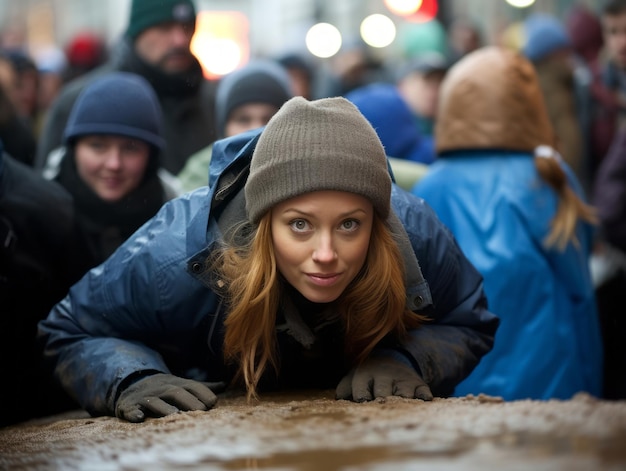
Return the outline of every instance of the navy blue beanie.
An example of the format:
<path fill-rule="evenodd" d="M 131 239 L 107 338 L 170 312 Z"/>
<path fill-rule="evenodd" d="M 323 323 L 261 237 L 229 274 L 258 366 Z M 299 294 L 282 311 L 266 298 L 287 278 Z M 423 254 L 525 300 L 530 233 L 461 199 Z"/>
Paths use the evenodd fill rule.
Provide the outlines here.
<path fill-rule="evenodd" d="M 163 136 L 162 111 L 154 90 L 145 79 L 137 75 L 125 72 L 112 72 L 95 80 L 82 91 L 72 109 L 63 135 L 65 144 L 72 144 L 78 137 L 88 135 L 115 135 L 133 138 L 146 142 L 160 150 L 166 145 Z"/>
<path fill-rule="evenodd" d="M 545 14 L 536 13 L 529 16 L 524 23 L 525 43 L 522 50 L 523 54 L 532 62 L 536 62 L 541 60 L 550 54 L 560 49 L 571 48 L 572 44 L 571 40 L 564 25 L 555 17 Z"/>
<path fill-rule="evenodd" d="M 382 83 L 373 83 L 353 90 L 347 93 L 344 97 L 354 104 L 375 129 L 385 149 L 386 154 L 391 157 L 426 163 L 431 163 L 434 155 L 430 156 L 422 155 L 423 142 L 412 111 L 400 94 L 396 86 L 392 84 Z"/>

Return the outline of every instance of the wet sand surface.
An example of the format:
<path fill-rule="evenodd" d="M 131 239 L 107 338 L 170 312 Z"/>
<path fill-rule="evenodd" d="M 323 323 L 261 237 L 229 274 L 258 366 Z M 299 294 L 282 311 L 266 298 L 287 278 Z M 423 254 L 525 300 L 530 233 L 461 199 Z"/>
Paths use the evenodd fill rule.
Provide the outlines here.
<path fill-rule="evenodd" d="M 216 409 L 206 412 L 186 412 L 134 425 L 111 417 L 90 418 L 85 412 L 77 411 L 0 429 L 0 470 L 58 469 L 69 470 L 286 470 L 308 471 L 397 470 L 569 470 L 626 470 L 626 401 L 603 401 L 581 394 L 568 401 L 504 401 L 486 396 L 442 399 L 427 402 L 388 397 L 365 404 L 334 400 L 332 391 L 263 395 L 258 402 L 248 403 L 241 395 L 222 395 Z"/>

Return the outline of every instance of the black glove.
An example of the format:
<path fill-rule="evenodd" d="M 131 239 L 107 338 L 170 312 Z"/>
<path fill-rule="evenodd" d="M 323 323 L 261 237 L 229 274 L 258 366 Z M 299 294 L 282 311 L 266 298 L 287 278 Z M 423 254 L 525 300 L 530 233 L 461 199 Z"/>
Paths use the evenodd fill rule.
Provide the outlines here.
<path fill-rule="evenodd" d="M 395 358 L 391 356 L 375 355 L 367 359 L 348 373 L 339 383 L 336 390 L 336 399 L 350 399 L 356 402 L 363 402 L 372 400 L 377 397 L 398 396 L 409 398 L 416 398 L 428 401 L 434 399 L 431 390 L 409 362 Z"/>
<path fill-rule="evenodd" d="M 224 383 L 204 383 L 179 377 L 172 375 L 159 373 L 142 378 L 122 391 L 115 405 L 115 412 L 117 417 L 131 422 L 143 422 L 147 413 L 155 417 L 160 417 L 175 413 L 181 410 L 187 411 L 194 410 L 210 410 L 218 400 L 211 387 L 223 389 Z"/>

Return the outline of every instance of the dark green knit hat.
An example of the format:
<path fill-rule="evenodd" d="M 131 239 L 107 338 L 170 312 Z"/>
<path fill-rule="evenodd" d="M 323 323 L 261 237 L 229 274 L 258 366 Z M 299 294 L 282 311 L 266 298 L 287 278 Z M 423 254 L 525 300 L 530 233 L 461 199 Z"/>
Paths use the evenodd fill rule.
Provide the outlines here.
<path fill-rule="evenodd" d="M 341 97 L 327 98 L 309 101 L 301 97 L 294 97 L 285 103 L 267 124 L 260 137 L 253 154 L 249 176 L 245 187 L 246 205 L 249 220 L 256 224 L 270 208 L 280 202 L 305 193 L 323 190 L 334 190 L 350 192 L 364 196 L 370 200 L 378 214 L 385 220 L 390 212 L 391 181 L 384 149 L 373 127 L 351 102 Z"/>
<path fill-rule="evenodd" d="M 195 6 L 191 0 L 132 0 L 129 22 L 126 32 L 127 37 L 134 39 L 146 29 L 158 24 L 173 21 L 184 23 L 195 23 L 196 15 Z"/>

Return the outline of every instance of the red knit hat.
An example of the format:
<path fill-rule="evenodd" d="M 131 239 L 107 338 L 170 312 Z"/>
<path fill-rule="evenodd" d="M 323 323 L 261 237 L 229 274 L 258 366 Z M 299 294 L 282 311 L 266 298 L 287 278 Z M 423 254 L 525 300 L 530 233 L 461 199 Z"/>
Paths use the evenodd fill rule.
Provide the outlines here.
<path fill-rule="evenodd" d="M 83 68 L 92 68 L 102 63 L 104 59 L 106 49 L 103 40 L 95 34 L 88 32 L 84 32 L 76 35 L 66 46 L 66 54 L 68 62 L 71 66 Z"/>

